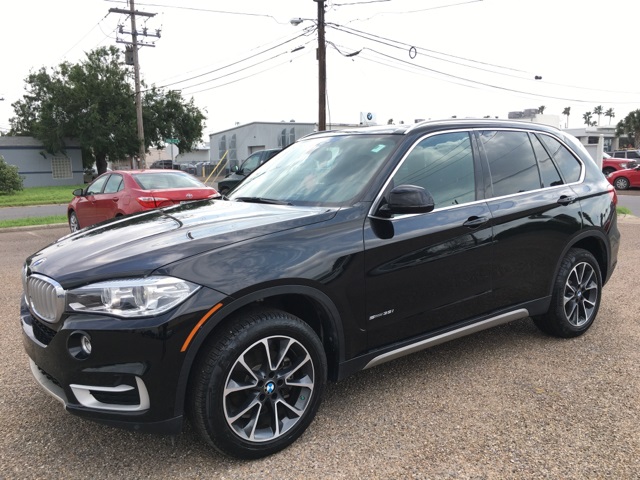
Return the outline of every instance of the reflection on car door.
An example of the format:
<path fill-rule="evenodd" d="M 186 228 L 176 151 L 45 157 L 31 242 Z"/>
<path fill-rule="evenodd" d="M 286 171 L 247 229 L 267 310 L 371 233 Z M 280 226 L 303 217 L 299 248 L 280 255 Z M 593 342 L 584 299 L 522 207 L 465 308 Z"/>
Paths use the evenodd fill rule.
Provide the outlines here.
<path fill-rule="evenodd" d="M 368 344 L 372 348 L 434 330 L 484 312 L 490 307 L 491 285 L 491 256 L 492 234 L 489 208 L 483 200 L 478 198 L 476 183 L 481 170 L 472 146 L 474 142 L 468 132 L 453 132 L 428 136 L 415 145 L 393 175 L 389 189 L 402 184 L 423 186 L 434 197 L 435 211 L 418 215 L 399 215 L 392 219 L 370 218 L 366 222 L 364 235 Z"/>
<path fill-rule="evenodd" d="M 120 199 L 120 195 L 119 193 L 123 187 L 123 177 L 119 174 L 111 174 L 108 179 L 101 194 L 95 195 L 96 220 L 99 222 L 114 218 L 118 212 L 118 203 Z"/>
<path fill-rule="evenodd" d="M 76 212 L 81 228 L 98 223 L 99 214 L 96 208 L 96 204 L 97 198 L 102 191 L 109 175 L 103 175 L 88 186 L 83 196 L 79 198 L 76 207 Z"/>
<path fill-rule="evenodd" d="M 581 229 L 580 204 L 576 194 L 569 184 L 580 180 L 581 164 L 560 142 L 546 135 L 541 136 L 523 131 L 486 131 L 478 132 L 481 154 L 490 175 L 493 193 L 488 193 L 488 204 L 493 218 L 494 228 L 494 268 L 492 273 L 495 307 L 499 308 L 522 303 L 529 299 L 541 299 L 549 295 L 556 267 L 570 236 Z"/>

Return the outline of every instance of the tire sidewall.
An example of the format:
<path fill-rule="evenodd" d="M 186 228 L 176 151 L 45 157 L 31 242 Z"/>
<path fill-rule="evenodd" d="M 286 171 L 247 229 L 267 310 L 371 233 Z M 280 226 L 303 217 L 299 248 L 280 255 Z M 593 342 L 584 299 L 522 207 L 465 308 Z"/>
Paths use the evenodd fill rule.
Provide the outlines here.
<path fill-rule="evenodd" d="M 204 423 L 212 445 L 224 453 L 246 459 L 258 458 L 269 455 L 285 448 L 295 441 L 306 429 L 312 421 L 321 402 L 327 377 L 327 365 L 322 345 L 316 334 L 307 324 L 296 318 L 279 312 L 270 312 L 271 318 L 263 319 L 249 328 L 242 328 L 222 346 L 222 350 L 208 376 L 206 383 L 206 392 L 199 392 L 207 396 L 205 403 L 208 407 Z M 224 411 L 224 389 L 230 370 L 244 351 L 257 342 L 265 338 L 282 335 L 293 338 L 306 348 L 313 361 L 314 373 L 314 391 L 303 415 L 294 426 L 276 439 L 264 442 L 250 442 L 238 436 L 227 423 Z"/>
<path fill-rule="evenodd" d="M 588 330 L 597 316 L 601 301 L 602 291 L 602 279 L 599 265 L 591 253 L 582 249 L 571 249 L 563 260 L 562 265 L 555 284 L 553 297 L 558 329 L 567 337 L 572 337 L 580 335 Z M 570 274 L 577 265 L 584 262 L 589 264 L 594 271 L 597 278 L 598 288 L 596 304 L 588 321 L 582 325 L 578 326 L 571 324 L 566 315 L 563 299 L 564 294 L 564 290 Z"/>

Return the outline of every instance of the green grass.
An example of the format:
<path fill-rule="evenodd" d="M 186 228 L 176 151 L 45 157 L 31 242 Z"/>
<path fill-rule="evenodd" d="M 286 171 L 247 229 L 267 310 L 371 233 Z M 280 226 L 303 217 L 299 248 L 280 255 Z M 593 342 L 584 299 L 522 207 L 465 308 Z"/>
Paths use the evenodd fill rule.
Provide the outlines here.
<path fill-rule="evenodd" d="M 626 207 L 621 206 L 617 206 L 616 209 L 618 214 L 632 214 L 632 211 Z"/>
<path fill-rule="evenodd" d="M 0 228 L 20 227 L 31 226 L 67 223 L 67 217 L 63 215 L 59 216 L 31 217 L 18 219 L 0 220 Z"/>
<path fill-rule="evenodd" d="M 68 186 L 34 187 L 26 188 L 19 192 L 12 194 L 0 194 L 0 207 L 28 206 L 35 205 L 62 204 L 68 204 L 73 198 L 73 190 L 86 187 L 84 185 Z"/>

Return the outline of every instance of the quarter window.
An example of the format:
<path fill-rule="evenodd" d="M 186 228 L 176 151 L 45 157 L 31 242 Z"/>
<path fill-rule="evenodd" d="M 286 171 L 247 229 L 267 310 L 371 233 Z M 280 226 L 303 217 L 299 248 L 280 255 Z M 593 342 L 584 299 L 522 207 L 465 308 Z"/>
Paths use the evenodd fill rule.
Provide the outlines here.
<path fill-rule="evenodd" d="M 540 135 L 540 138 L 551 154 L 557 165 L 566 183 L 578 182 L 581 174 L 581 165 L 578 160 L 574 157 L 568 149 L 557 140 L 547 135 Z"/>
<path fill-rule="evenodd" d="M 538 163 L 540 170 L 540 174 L 542 179 L 543 187 L 549 187 L 563 184 L 561 177 L 550 156 L 544 148 L 536 136 L 532 135 L 530 137 Z"/>
<path fill-rule="evenodd" d="M 393 186 L 405 184 L 423 187 L 432 195 L 437 208 L 469 202 L 476 200 L 474 166 L 471 144 L 469 134 L 465 132 L 455 132 L 428 137 L 417 144 L 409 154 L 393 178 Z"/>
<path fill-rule="evenodd" d="M 541 181 L 533 150 L 526 132 L 481 131 L 479 136 L 487 156 L 493 187 L 493 196 L 498 197 L 537 189 L 541 188 Z"/>

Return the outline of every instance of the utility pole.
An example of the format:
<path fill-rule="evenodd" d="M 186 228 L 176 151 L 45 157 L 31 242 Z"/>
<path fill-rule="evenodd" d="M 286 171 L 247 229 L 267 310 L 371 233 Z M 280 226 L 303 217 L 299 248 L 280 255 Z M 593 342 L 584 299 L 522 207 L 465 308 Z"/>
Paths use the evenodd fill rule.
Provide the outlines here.
<path fill-rule="evenodd" d="M 131 24 L 131 32 L 125 32 L 120 27 L 120 33 L 130 33 L 132 38 L 131 42 L 117 40 L 118 43 L 125 43 L 132 46 L 133 61 L 135 82 L 135 102 L 137 118 L 137 133 L 139 144 L 139 168 L 146 168 L 146 154 L 144 138 L 144 133 L 141 96 L 140 77 L 138 50 L 140 46 L 156 46 L 152 44 L 144 43 L 138 41 L 138 35 L 157 37 L 161 37 L 158 29 L 155 34 L 149 33 L 145 27 L 142 33 L 139 33 L 136 28 L 136 16 L 152 17 L 156 14 L 136 11 L 134 5 L 134 0 L 129 0 L 129 10 L 115 8 L 111 8 L 108 12 L 126 14 L 130 16 Z"/>
<path fill-rule="evenodd" d="M 319 66 L 319 78 L 318 101 L 319 106 L 318 125 L 318 130 L 322 131 L 326 130 L 326 53 L 324 8 L 325 4 L 325 0 L 313 0 L 317 2 L 318 8 L 317 16 L 318 40 L 318 46 L 317 55 Z"/>

